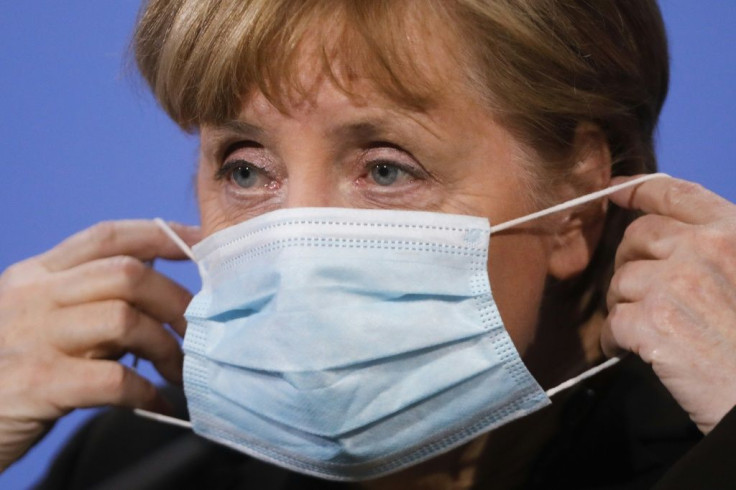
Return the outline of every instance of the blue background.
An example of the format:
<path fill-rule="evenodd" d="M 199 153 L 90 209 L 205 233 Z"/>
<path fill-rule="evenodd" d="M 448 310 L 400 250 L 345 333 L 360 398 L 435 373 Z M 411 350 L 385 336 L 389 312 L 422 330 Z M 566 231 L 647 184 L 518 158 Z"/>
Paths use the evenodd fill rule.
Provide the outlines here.
<path fill-rule="evenodd" d="M 67 236 L 101 220 L 158 216 L 190 223 L 198 221 L 193 186 L 197 146 L 196 137 L 184 135 L 159 111 L 124 59 L 137 12 L 138 0 L 48 1 L 4 2 L 0 15 L 0 270 L 17 261 L 50 248 Z M 734 89 L 736 70 L 736 1 L 662 0 L 662 7 L 671 42 L 672 76 L 670 95 L 660 123 L 658 153 L 662 170 L 701 183 L 736 202 L 736 162 L 736 97 Z M 60 421 L 43 441 L 0 476 L 0 489 L 26 488 L 42 475 L 62 442 L 92 411 L 78 411 Z M 194 290 L 199 286 L 192 264 L 158 264 L 158 268 Z M 141 369 L 158 380 L 148 365 Z"/>

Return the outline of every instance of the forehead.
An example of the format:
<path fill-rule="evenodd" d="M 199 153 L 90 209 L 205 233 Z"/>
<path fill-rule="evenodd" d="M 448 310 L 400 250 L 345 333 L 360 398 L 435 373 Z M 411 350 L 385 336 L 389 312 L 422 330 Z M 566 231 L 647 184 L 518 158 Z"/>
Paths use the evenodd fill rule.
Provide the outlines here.
<path fill-rule="evenodd" d="M 322 79 L 321 83 L 311 83 L 312 89 L 308 97 L 295 100 L 282 100 L 284 107 L 280 110 L 260 92 L 255 92 L 245 99 L 237 118 L 218 124 L 204 124 L 201 132 L 203 141 L 236 135 L 253 137 L 263 141 L 268 141 L 279 133 L 288 134 L 289 140 L 318 135 L 344 141 L 390 140 L 423 135 L 438 141 L 445 141 L 449 136 L 448 129 L 456 129 L 472 118 L 477 124 L 480 117 L 485 123 L 463 128 L 462 135 L 474 134 L 472 130 L 488 124 L 487 111 L 479 110 L 474 100 L 467 97 L 459 96 L 437 100 L 429 108 L 423 109 L 412 108 L 396 102 L 377 90 L 369 81 L 355 80 L 352 87 L 358 92 L 354 95 L 346 93 L 329 80 Z"/>
<path fill-rule="evenodd" d="M 459 92 L 469 95 L 473 93 L 467 80 L 464 59 L 457 54 L 467 52 L 461 47 L 447 2 L 429 1 L 361 2 L 305 2 L 301 10 L 287 19 L 271 18 L 272 25 L 254 23 L 255 27 L 240 34 L 247 42 L 230 53 L 222 50 L 217 56 L 236 56 L 229 72 L 218 74 L 219 80 L 231 80 L 230 87 L 211 79 L 213 73 L 205 73 L 200 92 L 211 92 L 207 99 L 214 102 L 213 110 L 200 113 L 199 124 L 218 124 L 237 115 L 245 102 L 253 101 L 253 94 L 262 94 L 270 104 L 285 112 L 303 104 L 314 103 L 318 88 L 328 81 L 359 105 L 374 103 L 376 95 L 400 108 L 424 111 Z M 327 3 L 336 8 L 326 9 Z"/>

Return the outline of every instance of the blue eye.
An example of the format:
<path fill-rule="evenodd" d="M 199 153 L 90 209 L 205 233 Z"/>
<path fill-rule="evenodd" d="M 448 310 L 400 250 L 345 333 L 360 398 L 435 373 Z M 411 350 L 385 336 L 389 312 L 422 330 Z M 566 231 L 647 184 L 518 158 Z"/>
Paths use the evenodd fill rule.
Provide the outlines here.
<path fill-rule="evenodd" d="M 232 170 L 231 179 L 239 186 L 243 188 L 250 188 L 255 186 L 259 180 L 259 175 L 256 169 L 253 169 L 250 165 L 244 164 L 240 164 Z"/>
<path fill-rule="evenodd" d="M 382 163 L 372 166 L 370 174 L 375 183 L 381 186 L 389 186 L 395 183 L 398 179 L 402 170 L 396 166 L 386 163 Z"/>
<path fill-rule="evenodd" d="M 269 185 L 270 180 L 264 173 L 263 169 L 244 160 L 240 159 L 229 161 L 223 164 L 216 172 L 216 179 L 226 179 L 243 189 L 251 189 L 257 187 L 264 187 Z"/>

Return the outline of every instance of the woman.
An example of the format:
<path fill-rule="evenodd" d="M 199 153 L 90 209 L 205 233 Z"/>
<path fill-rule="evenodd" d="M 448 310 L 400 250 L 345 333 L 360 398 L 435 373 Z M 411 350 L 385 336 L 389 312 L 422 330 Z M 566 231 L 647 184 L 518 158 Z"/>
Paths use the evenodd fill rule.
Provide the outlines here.
<path fill-rule="evenodd" d="M 469 5 L 439 3 L 344 6 L 321 3 L 288 8 L 271 2 L 251 12 L 239 4 L 212 6 L 199 2 L 180 7 L 152 2 L 141 20 L 137 36 L 138 63 L 164 108 L 184 129 L 198 129 L 202 142 L 198 188 L 204 236 L 280 208 L 323 207 L 403 209 L 480 216 L 499 223 L 608 186 L 612 176 L 653 171 L 651 136 L 666 89 L 666 51 L 656 6 L 644 3 L 565 7 L 553 3 Z M 649 214 L 633 223 L 617 250 L 616 245 L 631 214 L 599 204 L 577 207 L 494 237 L 489 252 L 489 274 L 494 297 L 514 345 L 537 380 L 547 389 L 600 361 L 599 340 L 608 354 L 629 349 L 653 365 L 656 374 L 704 434 L 712 431 L 734 404 L 732 379 L 733 308 L 728 306 L 735 282 L 728 260 L 733 254 L 728 228 L 734 219 L 733 206 L 697 187 L 661 178 L 611 196 L 614 204 Z M 168 323 L 182 334 L 189 294 L 142 264 L 155 257 L 184 258 L 153 223 L 129 222 L 103 225 L 75 237 L 46 254 L 17 265 L 3 274 L 5 364 L 4 465 L 16 458 L 52 420 L 73 407 L 106 404 L 162 409 L 163 401 L 148 383 L 106 359 L 128 349 L 152 360 L 170 381 L 180 381 L 181 354 L 159 324 Z M 509 485 L 528 479 L 530 466 L 559 431 L 553 413 L 548 422 L 525 418 L 429 462 L 371 483 L 382 486 L 415 484 L 466 485 L 498 480 L 513 462 Z M 548 433 L 512 446 L 523 454 L 514 454 L 503 441 L 529 433 L 529 427 L 552 427 Z M 175 228 L 190 245 L 201 238 L 196 230 Z M 56 334 L 27 325 L 75 325 Z M 67 386 L 57 383 L 58 372 L 78 373 Z M 607 286 L 611 265 L 616 270 L 609 290 Z M 18 388 L 38 386 L 37 394 Z"/>

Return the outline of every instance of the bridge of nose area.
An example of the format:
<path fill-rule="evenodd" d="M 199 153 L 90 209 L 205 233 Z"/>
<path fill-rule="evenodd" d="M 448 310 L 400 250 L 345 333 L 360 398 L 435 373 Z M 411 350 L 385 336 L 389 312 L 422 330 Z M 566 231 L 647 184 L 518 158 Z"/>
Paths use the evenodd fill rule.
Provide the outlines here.
<path fill-rule="evenodd" d="M 347 189 L 343 182 L 339 169 L 331 156 L 322 154 L 312 156 L 304 155 L 287 163 L 288 171 L 288 176 L 283 207 L 287 208 L 310 207 L 351 207 Z"/>

